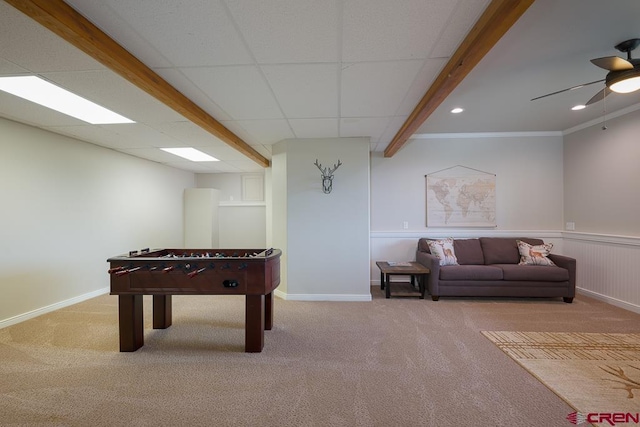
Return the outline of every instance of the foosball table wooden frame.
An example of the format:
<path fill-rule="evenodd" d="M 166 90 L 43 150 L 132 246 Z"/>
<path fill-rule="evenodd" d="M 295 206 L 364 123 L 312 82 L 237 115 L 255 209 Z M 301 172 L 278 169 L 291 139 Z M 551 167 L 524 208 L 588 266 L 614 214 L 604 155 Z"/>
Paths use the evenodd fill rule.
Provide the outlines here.
<path fill-rule="evenodd" d="M 110 285 L 111 295 L 118 295 L 120 352 L 133 352 L 144 345 L 143 307 L 143 295 L 153 295 L 153 329 L 165 329 L 172 325 L 172 295 L 245 295 L 245 352 L 261 352 L 264 345 L 264 330 L 271 330 L 273 325 L 273 292 L 280 283 L 280 249 L 156 249 L 152 251 L 144 249 L 108 259 L 111 278 Z"/>

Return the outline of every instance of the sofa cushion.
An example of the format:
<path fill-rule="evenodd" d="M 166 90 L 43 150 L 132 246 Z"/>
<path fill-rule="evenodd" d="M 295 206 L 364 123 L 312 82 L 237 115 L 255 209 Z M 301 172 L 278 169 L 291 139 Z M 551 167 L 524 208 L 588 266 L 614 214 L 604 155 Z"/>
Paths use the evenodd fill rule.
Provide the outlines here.
<path fill-rule="evenodd" d="M 425 238 L 420 238 L 418 244 L 418 251 L 420 251 L 430 253 L 430 250 L 428 245 L 429 239 Z"/>
<path fill-rule="evenodd" d="M 501 268 L 492 266 L 480 265 L 458 265 L 456 266 L 444 266 L 440 268 L 439 279 L 442 280 L 476 280 L 480 281 L 485 280 L 503 280 L 503 272 Z"/>
<path fill-rule="evenodd" d="M 431 254 L 437 257 L 441 266 L 450 265 L 458 265 L 452 238 L 446 238 L 448 239 L 436 240 L 432 240 L 428 241 L 428 245 L 430 249 Z"/>
<path fill-rule="evenodd" d="M 482 237 L 479 238 L 484 256 L 484 263 L 488 265 L 491 264 L 518 264 L 520 260 L 520 255 L 516 241 L 519 240 L 523 241 L 532 245 L 539 245 L 544 243 L 541 239 L 522 238 Z"/>
<path fill-rule="evenodd" d="M 484 265 L 484 258 L 479 239 L 454 239 L 453 245 L 454 243 L 455 254 L 459 265 Z"/>
<path fill-rule="evenodd" d="M 502 268 L 504 280 L 516 281 L 561 282 L 569 281 L 569 273 L 566 269 L 555 266 L 525 265 L 502 264 L 494 267 L 498 267 Z"/>
<path fill-rule="evenodd" d="M 553 246 L 552 242 L 540 245 L 531 245 L 525 242 L 518 240 L 517 243 L 520 255 L 520 265 L 533 265 L 554 266 L 555 264 L 548 257 Z"/>

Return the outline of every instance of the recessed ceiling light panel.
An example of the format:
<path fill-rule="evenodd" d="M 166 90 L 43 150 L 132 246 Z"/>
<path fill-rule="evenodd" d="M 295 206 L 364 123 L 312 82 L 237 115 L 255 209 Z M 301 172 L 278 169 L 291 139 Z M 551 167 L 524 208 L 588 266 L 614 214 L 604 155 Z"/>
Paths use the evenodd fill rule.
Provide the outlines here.
<path fill-rule="evenodd" d="M 219 161 L 219 160 L 207 154 L 193 148 L 189 147 L 180 147 L 176 148 L 160 148 L 162 150 L 181 157 L 191 161 L 198 162 L 204 162 Z"/>
<path fill-rule="evenodd" d="M 462 108 L 458 107 L 451 109 L 451 113 L 457 114 L 462 112 L 465 110 Z"/>
<path fill-rule="evenodd" d="M 572 107 L 571 110 L 576 111 L 581 110 L 586 108 L 586 106 L 584 105 L 576 105 Z"/>
<path fill-rule="evenodd" d="M 14 76 L 10 77 L 0 77 L 0 90 L 4 91 L 27 100 L 76 118 L 91 124 L 106 124 L 133 123 L 133 121 L 57 86 L 36 76 Z"/>

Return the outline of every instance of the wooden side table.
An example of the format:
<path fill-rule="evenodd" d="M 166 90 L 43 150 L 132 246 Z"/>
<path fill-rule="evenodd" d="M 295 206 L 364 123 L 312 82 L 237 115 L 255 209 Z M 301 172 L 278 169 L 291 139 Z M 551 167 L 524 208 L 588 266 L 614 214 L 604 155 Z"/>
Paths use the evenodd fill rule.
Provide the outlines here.
<path fill-rule="evenodd" d="M 395 275 L 401 275 L 410 276 L 411 284 L 415 285 L 415 278 L 417 278 L 420 292 L 420 299 L 424 299 L 427 276 L 431 272 L 428 268 L 417 262 L 395 263 L 391 263 L 384 261 L 377 261 L 376 264 L 380 270 L 381 274 L 381 290 L 385 290 L 385 294 L 386 298 L 390 298 L 390 276 Z"/>

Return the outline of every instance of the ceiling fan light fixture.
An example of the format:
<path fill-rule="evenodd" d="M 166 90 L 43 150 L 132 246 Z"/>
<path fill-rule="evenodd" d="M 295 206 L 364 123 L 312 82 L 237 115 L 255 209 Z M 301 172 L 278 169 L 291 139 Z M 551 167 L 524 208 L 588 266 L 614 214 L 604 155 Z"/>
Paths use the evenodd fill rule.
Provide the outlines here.
<path fill-rule="evenodd" d="M 618 73 L 612 78 L 607 78 L 607 85 L 609 89 L 617 93 L 630 93 L 636 91 L 640 89 L 640 70 L 634 69 Z"/>

